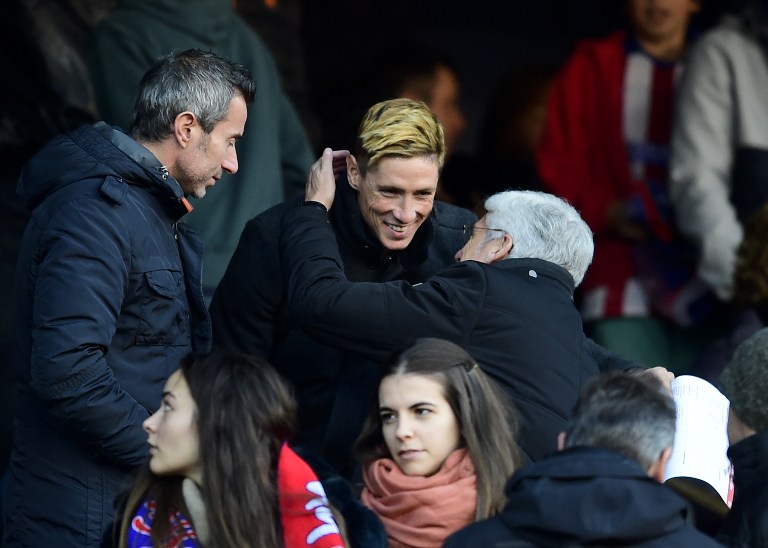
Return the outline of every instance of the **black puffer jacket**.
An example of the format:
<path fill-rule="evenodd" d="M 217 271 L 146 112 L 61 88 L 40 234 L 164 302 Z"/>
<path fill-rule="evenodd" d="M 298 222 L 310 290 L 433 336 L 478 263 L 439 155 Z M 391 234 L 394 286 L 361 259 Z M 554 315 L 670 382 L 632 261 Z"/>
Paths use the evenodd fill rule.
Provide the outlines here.
<path fill-rule="evenodd" d="M 93 545 L 106 515 L 111 513 L 112 499 L 127 470 L 149 457 L 142 422 L 158 407 L 165 379 L 177 368 L 180 358 L 192 349 L 204 351 L 210 348 L 210 323 L 205 309 L 201 284 L 201 241 L 179 219 L 186 212 L 182 190 L 148 150 L 115 129 L 101 123 L 56 138 L 27 164 L 17 188 L 21 198 L 33 212 L 19 254 L 14 299 L 15 350 L 12 360 L 19 393 L 11 485 L 10 519 L 12 540 L 20 542 L 31 534 L 31 545 Z M 65 524 L 63 530 L 56 530 L 51 520 Z"/>
<path fill-rule="evenodd" d="M 296 442 L 318 453 L 341 472 L 348 475 L 353 464 L 349 449 L 360 430 L 380 377 L 379 368 L 361 355 L 345 353 L 309 337 L 288 319 L 279 254 L 279 236 L 283 216 L 299 202 L 291 200 L 274 207 L 251 220 L 244 229 L 238 247 L 214 296 L 211 307 L 215 345 L 266 357 L 295 387 L 299 404 L 300 433 Z M 338 239 L 344 269 L 350 280 L 374 282 L 403 280 L 411 284 L 420 283 L 444 267 L 455 262 L 454 255 L 463 244 L 462 226 L 476 222 L 476 217 L 469 211 L 436 201 L 432 214 L 419 229 L 411 244 L 405 250 L 393 252 L 384 249 L 361 216 L 356 193 L 343 179 L 337 186 L 337 198 L 331 214 L 331 226 Z"/>
<path fill-rule="evenodd" d="M 506 487 L 507 507 L 498 516 L 473 524 L 449 537 L 444 548 L 481 548 L 534 546 L 555 548 L 577 546 L 640 546 L 649 548 L 688 547 L 706 548 L 719 545 L 686 523 L 687 503 L 668 487 L 653 480 L 633 461 L 617 453 L 602 449 L 581 447 L 567 450 L 521 469 L 512 476 Z"/>

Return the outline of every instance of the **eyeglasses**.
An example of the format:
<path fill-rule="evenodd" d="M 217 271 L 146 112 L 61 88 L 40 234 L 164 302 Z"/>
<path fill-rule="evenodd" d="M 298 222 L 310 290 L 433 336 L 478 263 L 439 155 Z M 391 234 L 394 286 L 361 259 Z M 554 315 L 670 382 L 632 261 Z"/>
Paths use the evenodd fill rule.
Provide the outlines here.
<path fill-rule="evenodd" d="M 479 231 L 482 230 L 492 232 L 497 232 L 503 235 L 505 231 L 501 229 L 497 229 L 484 227 L 480 227 L 473 225 L 463 225 L 463 240 L 465 244 L 469 242 L 475 235 L 475 231 Z"/>

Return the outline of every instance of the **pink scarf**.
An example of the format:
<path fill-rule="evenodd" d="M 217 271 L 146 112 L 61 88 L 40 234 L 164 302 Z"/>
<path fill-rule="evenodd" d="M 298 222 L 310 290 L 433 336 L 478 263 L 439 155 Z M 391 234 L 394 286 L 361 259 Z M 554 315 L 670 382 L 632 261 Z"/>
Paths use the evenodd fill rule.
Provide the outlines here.
<path fill-rule="evenodd" d="M 387 532 L 390 548 L 439 548 L 450 534 L 475 521 L 476 501 L 477 497 L 475 469 L 466 449 L 459 449 L 450 454 L 438 472 L 430 477 L 405 475 L 392 459 L 384 458 L 376 460 L 365 467 L 363 480 L 365 485 L 361 498 L 363 503 L 374 511 L 382 521 Z"/>

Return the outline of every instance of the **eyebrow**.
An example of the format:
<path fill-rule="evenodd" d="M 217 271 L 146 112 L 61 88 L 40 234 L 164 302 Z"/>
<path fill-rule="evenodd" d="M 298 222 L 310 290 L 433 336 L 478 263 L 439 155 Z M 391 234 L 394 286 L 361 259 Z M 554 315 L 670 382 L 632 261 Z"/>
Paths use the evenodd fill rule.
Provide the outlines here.
<path fill-rule="evenodd" d="M 171 398 L 175 399 L 175 395 L 170 391 L 164 391 L 162 394 L 162 398 Z"/>
<path fill-rule="evenodd" d="M 431 402 L 425 401 L 421 401 L 413 404 L 408 407 L 408 409 L 413 409 L 418 407 L 425 406 L 436 407 L 436 404 Z M 385 406 L 381 406 L 380 408 L 379 406 L 379 412 L 386 411 L 394 411 L 390 408 Z"/>

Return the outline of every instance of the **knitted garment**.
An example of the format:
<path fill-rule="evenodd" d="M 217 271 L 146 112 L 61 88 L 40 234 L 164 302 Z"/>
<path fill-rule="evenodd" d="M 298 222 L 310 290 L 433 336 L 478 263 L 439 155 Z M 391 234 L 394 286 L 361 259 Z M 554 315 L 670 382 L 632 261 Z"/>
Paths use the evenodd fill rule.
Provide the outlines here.
<path fill-rule="evenodd" d="M 475 469 L 466 449 L 459 449 L 450 454 L 438 472 L 431 476 L 406 476 L 392 459 L 385 458 L 376 460 L 365 467 L 363 480 L 365 485 L 361 498 L 363 503 L 374 511 L 382 521 L 387 532 L 390 547 L 439 548 L 450 534 L 475 521 L 476 502 L 477 498 Z"/>

